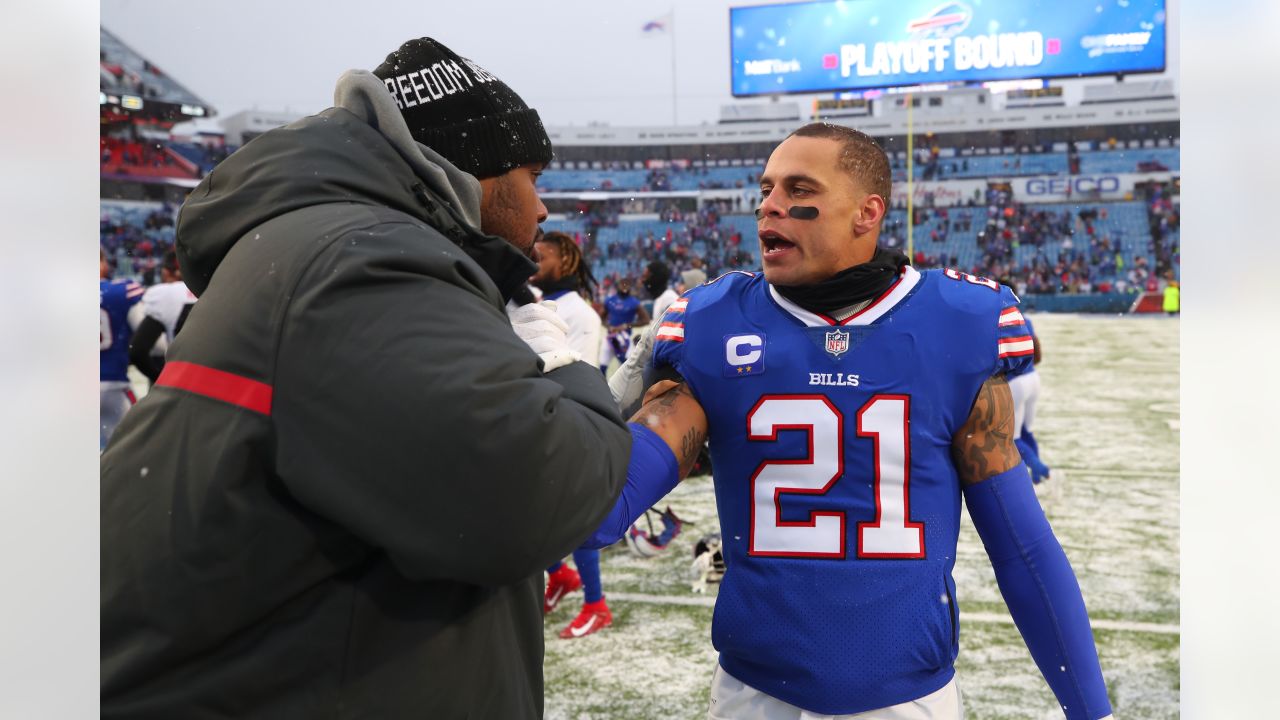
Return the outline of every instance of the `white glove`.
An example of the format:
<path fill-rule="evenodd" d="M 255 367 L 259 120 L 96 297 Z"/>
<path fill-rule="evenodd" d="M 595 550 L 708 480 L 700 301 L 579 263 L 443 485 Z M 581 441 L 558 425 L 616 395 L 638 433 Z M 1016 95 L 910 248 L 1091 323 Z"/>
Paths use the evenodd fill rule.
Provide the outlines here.
<path fill-rule="evenodd" d="M 580 360 L 581 354 L 569 346 L 567 339 L 568 326 L 559 316 L 556 311 L 556 304 L 551 300 L 514 307 L 508 306 L 507 310 L 514 332 L 539 356 L 543 363 L 543 372 L 546 373 Z"/>
<path fill-rule="evenodd" d="M 625 361 L 609 379 L 608 384 L 616 404 L 623 411 L 641 398 L 644 390 L 643 374 L 652 357 L 654 340 L 661 323 L 661 318 L 654 320 L 637 341 L 632 344 Z"/>

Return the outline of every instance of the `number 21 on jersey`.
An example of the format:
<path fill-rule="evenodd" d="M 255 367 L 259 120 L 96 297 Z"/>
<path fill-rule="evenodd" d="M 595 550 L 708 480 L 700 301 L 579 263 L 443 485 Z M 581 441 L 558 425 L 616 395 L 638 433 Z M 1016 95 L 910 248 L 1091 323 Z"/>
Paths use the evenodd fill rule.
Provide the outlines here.
<path fill-rule="evenodd" d="M 819 495 L 829 492 L 845 473 L 844 415 L 823 395 L 765 395 L 747 415 L 749 441 L 776 442 L 778 430 L 800 430 L 808 433 L 808 457 L 796 459 L 763 460 L 752 475 L 750 556 L 846 558 L 846 511 L 809 511 L 807 520 L 791 521 L 782 519 L 780 500 L 784 494 Z M 909 521 L 910 440 L 909 436 L 910 396 L 895 394 L 876 395 L 861 407 L 855 418 L 857 436 L 872 439 L 875 520 L 857 523 L 857 557 L 861 558 L 924 558 L 924 523 Z"/>

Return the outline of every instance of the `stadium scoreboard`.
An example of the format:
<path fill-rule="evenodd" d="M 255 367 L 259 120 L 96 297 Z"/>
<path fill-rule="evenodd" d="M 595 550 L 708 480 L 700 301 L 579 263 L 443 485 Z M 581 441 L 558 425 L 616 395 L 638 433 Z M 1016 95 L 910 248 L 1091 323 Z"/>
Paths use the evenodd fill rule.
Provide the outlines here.
<path fill-rule="evenodd" d="M 849 91 L 940 83 L 973 83 L 1006 80 L 1161 72 L 1165 69 L 1166 39 L 1165 0 L 1107 0 L 1097 3 L 1026 0 L 979 3 L 950 2 L 938 4 L 937 0 L 827 0 L 776 5 L 730 8 L 731 93 L 738 97 L 765 95 Z"/>

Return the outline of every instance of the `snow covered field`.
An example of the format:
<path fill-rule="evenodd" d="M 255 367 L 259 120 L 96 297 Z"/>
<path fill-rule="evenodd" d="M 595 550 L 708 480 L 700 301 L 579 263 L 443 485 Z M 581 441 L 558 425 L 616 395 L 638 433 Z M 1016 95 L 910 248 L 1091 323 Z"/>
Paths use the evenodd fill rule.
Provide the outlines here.
<path fill-rule="evenodd" d="M 1045 510 L 1076 571 L 1095 626 L 1095 634 L 1117 719 L 1179 717 L 1179 468 L 1178 321 L 1167 317 L 1032 315 L 1043 345 L 1042 390 L 1035 425 L 1043 459 L 1053 470 L 1053 479 L 1037 488 Z M 612 627 L 583 639 L 561 640 L 556 634 L 581 609 L 581 592 L 569 596 L 546 622 L 546 717 L 550 720 L 598 718 L 705 718 L 710 679 L 717 656 L 709 640 L 713 597 L 690 592 L 692 546 L 702 534 L 718 530 L 711 479 L 704 477 L 685 481 L 666 501 L 690 523 L 664 556 L 642 561 L 620 545 L 602 552 L 603 586 L 615 618 Z M 968 720 L 1063 717 L 1004 608 L 982 545 L 965 514 L 955 572 L 961 611 L 961 648 L 957 668 Z"/>

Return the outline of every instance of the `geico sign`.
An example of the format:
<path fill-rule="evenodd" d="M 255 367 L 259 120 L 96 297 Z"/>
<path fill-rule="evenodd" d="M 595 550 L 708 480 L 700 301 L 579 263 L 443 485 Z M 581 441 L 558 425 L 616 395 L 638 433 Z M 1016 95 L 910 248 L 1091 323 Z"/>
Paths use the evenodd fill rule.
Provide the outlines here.
<path fill-rule="evenodd" d="M 1065 178 L 1033 178 L 1026 181 L 1025 190 L 1028 195 L 1062 195 L 1117 192 L 1120 188 L 1120 178 L 1115 176 L 1081 176 Z"/>

